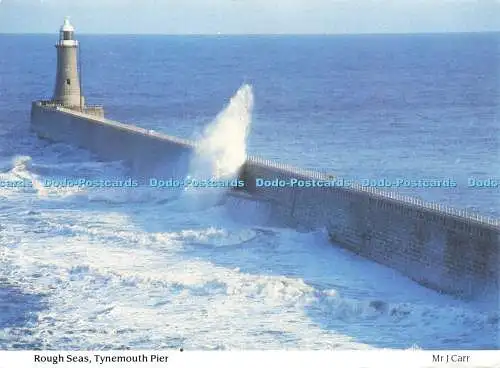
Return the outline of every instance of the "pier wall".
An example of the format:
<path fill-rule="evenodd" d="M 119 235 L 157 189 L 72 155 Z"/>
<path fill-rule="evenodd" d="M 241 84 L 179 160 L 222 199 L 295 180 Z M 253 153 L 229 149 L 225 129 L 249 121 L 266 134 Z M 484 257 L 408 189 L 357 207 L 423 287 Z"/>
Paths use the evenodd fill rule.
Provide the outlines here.
<path fill-rule="evenodd" d="M 438 205 L 369 188 L 358 187 L 301 188 L 249 187 L 248 191 L 255 196 L 275 200 L 279 204 L 272 209 L 279 215 L 288 218 L 288 224 L 313 229 L 326 228 L 332 242 L 359 255 L 390 267 L 427 287 L 464 298 L 498 298 L 500 258 L 500 230 L 499 221 L 478 216 L 469 216 L 465 213 Z M 268 179 L 331 180 L 329 176 L 315 172 L 309 172 L 257 158 L 251 158 L 246 162 L 244 170 L 247 182 L 254 183 L 257 178 Z"/>
<path fill-rule="evenodd" d="M 273 219 L 284 225 L 309 229 L 326 228 L 332 242 L 359 255 L 390 267 L 425 286 L 465 298 L 481 298 L 486 295 L 498 299 L 500 256 L 500 221 L 473 216 L 435 204 L 429 204 L 413 198 L 399 196 L 369 188 L 354 187 L 314 188 L 296 188 L 256 187 L 255 179 L 305 179 L 330 180 L 329 176 L 316 172 L 309 172 L 250 156 L 242 169 L 242 177 L 247 182 L 246 191 L 255 198 L 269 202 Z M 125 160 L 135 171 L 152 173 L 157 169 L 165 170 L 170 163 L 174 169 L 186 165 L 177 165 L 178 161 L 187 160 L 195 146 L 193 142 L 95 116 L 91 116 L 65 109 L 42 106 L 35 102 L 32 107 L 32 128 L 39 136 L 55 141 L 66 142 L 90 150 L 106 160 Z"/>
<path fill-rule="evenodd" d="M 194 146 L 193 142 L 166 135 L 161 133 L 114 121 L 99 116 L 86 114 L 60 107 L 43 106 L 38 102 L 33 102 L 31 113 L 32 130 L 40 137 L 57 142 L 64 142 L 90 151 L 96 154 L 102 159 L 112 161 L 123 161 L 137 174 L 149 174 L 168 168 L 172 171 L 177 171 L 183 168 L 179 161 L 187 162 Z"/>

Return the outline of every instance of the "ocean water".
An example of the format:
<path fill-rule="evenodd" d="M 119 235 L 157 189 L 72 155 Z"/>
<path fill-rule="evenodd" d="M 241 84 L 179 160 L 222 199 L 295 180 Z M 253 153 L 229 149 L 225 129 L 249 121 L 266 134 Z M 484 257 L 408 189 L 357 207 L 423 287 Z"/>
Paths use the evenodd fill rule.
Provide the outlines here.
<path fill-rule="evenodd" d="M 392 270 L 357 257 L 329 243 L 322 229 L 307 233 L 269 226 L 265 205 L 238 198 L 212 200 L 221 193 L 203 193 L 203 207 L 196 193 L 88 188 L 84 190 L 45 188 L 40 184 L 47 178 L 125 176 L 128 169 L 118 162 L 104 163 L 88 152 L 65 145 L 41 141 L 29 131 L 30 101 L 51 96 L 55 75 L 55 35 L 0 35 L 0 180 L 27 179 L 39 184 L 31 188 L 0 188 L 0 349 L 144 349 L 167 348 L 204 349 L 250 349 L 499 348 L 498 304 L 469 303 L 425 289 Z M 499 217 L 498 188 L 467 188 L 468 177 L 498 179 L 499 34 L 459 34 L 455 35 L 255 37 L 80 36 L 86 102 L 104 104 L 110 118 L 188 138 L 204 139 L 205 145 L 189 169 L 196 173 L 211 167 L 205 157 L 216 157 L 225 164 L 216 168 L 221 176 L 231 175 L 245 153 L 354 178 L 454 178 L 459 186 L 451 189 L 405 190 L 421 197 Z"/>

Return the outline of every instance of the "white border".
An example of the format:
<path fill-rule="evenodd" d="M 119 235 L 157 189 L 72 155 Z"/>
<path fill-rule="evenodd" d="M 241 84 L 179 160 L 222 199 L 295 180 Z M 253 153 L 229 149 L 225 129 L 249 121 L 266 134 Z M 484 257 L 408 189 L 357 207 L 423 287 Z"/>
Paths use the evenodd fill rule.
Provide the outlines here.
<path fill-rule="evenodd" d="M 104 368 L 123 367 L 168 367 L 177 368 L 200 367 L 262 368 L 266 367 L 279 368 L 283 367 L 330 368 L 334 367 L 345 368 L 387 368 L 391 367 L 404 368 L 450 367 L 500 368 L 500 351 L 433 351 L 411 350 L 402 351 L 388 350 L 342 351 L 333 352 L 325 351 L 235 351 L 226 352 L 192 351 L 135 351 L 125 350 L 118 351 L 0 351 L 0 368 L 79 367 L 100 367 Z M 148 362 L 139 363 L 113 362 L 100 364 L 95 358 L 96 354 L 106 357 L 136 357 L 144 355 L 148 357 Z M 63 360 L 56 363 L 51 362 L 39 363 L 34 361 L 37 355 L 45 358 L 62 356 Z M 85 363 L 69 362 L 68 356 L 85 359 L 89 360 Z M 162 362 L 158 361 L 151 361 L 151 356 L 169 357 Z M 458 357 L 462 357 L 462 362 L 458 361 Z"/>

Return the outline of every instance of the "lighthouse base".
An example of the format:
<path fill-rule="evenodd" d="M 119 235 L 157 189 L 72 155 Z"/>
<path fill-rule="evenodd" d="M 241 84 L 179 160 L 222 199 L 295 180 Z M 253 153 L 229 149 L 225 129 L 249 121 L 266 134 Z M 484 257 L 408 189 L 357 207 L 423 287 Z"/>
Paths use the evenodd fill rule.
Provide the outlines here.
<path fill-rule="evenodd" d="M 62 108 L 89 115 L 101 118 L 104 118 L 104 107 L 101 105 L 84 105 L 82 106 L 78 105 L 72 106 L 63 104 L 50 100 L 40 100 L 32 102 L 32 110 L 37 108 L 44 107 L 51 108 L 57 110 L 60 108 Z"/>

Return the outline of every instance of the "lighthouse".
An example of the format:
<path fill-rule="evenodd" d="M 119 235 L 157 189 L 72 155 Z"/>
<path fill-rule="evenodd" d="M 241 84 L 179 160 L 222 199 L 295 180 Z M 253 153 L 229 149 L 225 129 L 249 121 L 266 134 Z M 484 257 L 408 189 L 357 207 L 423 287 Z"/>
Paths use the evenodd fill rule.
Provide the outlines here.
<path fill-rule="evenodd" d="M 84 106 L 84 99 L 81 93 L 81 89 L 79 77 L 78 62 L 78 51 L 79 45 L 78 41 L 74 39 L 74 27 L 70 24 L 69 17 L 65 17 L 64 23 L 60 29 L 60 35 L 59 40 L 55 46 L 57 50 L 57 67 L 56 82 L 52 102 L 59 104 L 69 108 L 82 110 Z"/>

